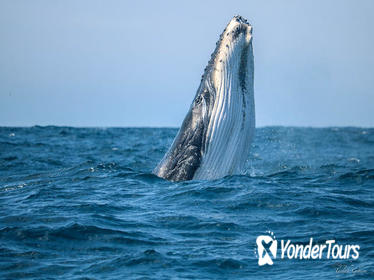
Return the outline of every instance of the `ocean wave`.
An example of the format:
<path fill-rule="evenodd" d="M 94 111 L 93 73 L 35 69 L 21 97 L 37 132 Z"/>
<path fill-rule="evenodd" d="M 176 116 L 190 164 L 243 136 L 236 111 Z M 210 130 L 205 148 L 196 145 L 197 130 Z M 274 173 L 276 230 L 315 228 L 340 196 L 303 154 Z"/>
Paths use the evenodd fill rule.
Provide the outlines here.
<path fill-rule="evenodd" d="M 255 252 L 257 236 L 272 230 L 278 240 L 287 239 L 307 244 L 310 238 L 321 243 L 332 238 L 342 244 L 359 244 L 361 248 L 357 266 L 370 272 L 359 276 L 366 279 L 372 275 L 374 245 L 373 222 L 374 211 L 373 186 L 374 171 L 373 128 L 303 128 L 269 127 L 256 129 L 256 136 L 245 174 L 229 176 L 211 181 L 170 182 L 153 175 L 152 171 L 172 141 L 178 129 L 37 127 L 27 128 L 0 128 L 0 278 L 9 279 L 25 278 L 36 279 L 60 278 L 75 279 L 170 279 L 172 275 L 177 279 L 247 279 L 251 278 L 300 279 L 306 276 L 316 279 L 336 278 L 336 267 L 328 260 L 282 260 L 277 258 L 273 266 L 259 268 Z"/>

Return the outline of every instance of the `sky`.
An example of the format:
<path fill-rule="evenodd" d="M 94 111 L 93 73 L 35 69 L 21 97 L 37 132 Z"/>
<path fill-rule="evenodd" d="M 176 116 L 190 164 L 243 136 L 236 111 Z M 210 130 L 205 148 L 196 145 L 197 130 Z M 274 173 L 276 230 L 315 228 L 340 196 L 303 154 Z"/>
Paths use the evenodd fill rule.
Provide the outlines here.
<path fill-rule="evenodd" d="M 93 126 L 97 127 L 114 126 L 178 127 L 183 120 L 198 88 L 201 76 L 220 34 L 233 16 L 239 14 L 247 19 L 253 26 L 253 43 L 255 63 L 255 85 L 256 123 L 258 127 L 272 125 L 301 126 L 351 126 L 374 127 L 374 0 L 327 0 L 299 1 L 295 0 L 221 1 L 114 1 L 70 0 L 42 1 L 0 0 L 0 126 L 64 125 L 71 126 Z"/>

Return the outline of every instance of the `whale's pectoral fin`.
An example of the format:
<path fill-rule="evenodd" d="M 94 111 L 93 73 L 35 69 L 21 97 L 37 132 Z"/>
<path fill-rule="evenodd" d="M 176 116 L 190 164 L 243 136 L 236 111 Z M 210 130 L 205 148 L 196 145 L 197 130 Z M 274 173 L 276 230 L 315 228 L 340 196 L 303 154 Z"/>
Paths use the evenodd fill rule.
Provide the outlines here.
<path fill-rule="evenodd" d="M 203 126 L 202 118 L 197 120 L 193 112 L 192 106 L 184 121 L 169 151 L 164 158 L 156 168 L 154 172 L 166 179 L 174 181 L 187 180 L 191 180 L 197 168 L 199 167 L 201 159 L 201 150 L 203 131 L 204 127 Z"/>

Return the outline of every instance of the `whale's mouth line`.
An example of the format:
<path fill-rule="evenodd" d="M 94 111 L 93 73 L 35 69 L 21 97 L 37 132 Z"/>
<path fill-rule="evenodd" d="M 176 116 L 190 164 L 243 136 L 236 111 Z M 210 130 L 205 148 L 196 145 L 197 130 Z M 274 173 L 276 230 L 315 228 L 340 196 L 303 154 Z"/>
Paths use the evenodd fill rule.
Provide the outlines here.
<path fill-rule="evenodd" d="M 200 84 L 194 99 L 178 133 L 171 147 L 154 171 L 156 175 L 172 181 L 177 181 L 195 179 L 214 179 L 235 173 L 242 169 L 243 165 L 249 153 L 249 148 L 254 129 L 253 75 L 252 32 L 252 28 L 246 20 L 239 16 L 235 16 L 229 23 L 221 34 L 202 77 Z"/>

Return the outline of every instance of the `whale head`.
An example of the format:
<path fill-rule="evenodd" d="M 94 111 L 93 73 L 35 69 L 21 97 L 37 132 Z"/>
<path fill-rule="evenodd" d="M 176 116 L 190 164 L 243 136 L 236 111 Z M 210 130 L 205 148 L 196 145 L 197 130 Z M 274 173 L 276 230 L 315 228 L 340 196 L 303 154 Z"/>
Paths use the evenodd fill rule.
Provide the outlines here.
<path fill-rule="evenodd" d="M 154 171 L 157 176 L 173 181 L 178 181 L 196 179 L 214 179 L 233 174 L 241 173 L 248 157 L 255 124 L 253 86 L 253 72 L 252 27 L 242 16 L 234 16 L 221 34 L 210 60 L 203 73 L 199 87 L 190 108 L 172 145 Z"/>
<path fill-rule="evenodd" d="M 251 44 L 252 40 L 252 27 L 242 16 L 234 16 L 221 35 L 216 45 L 216 48 L 212 55 L 207 67 L 204 72 L 202 78 L 208 80 L 218 93 L 221 86 L 225 87 L 225 83 L 231 80 L 232 78 L 239 79 L 241 87 L 246 87 L 247 79 L 253 79 L 253 73 L 248 72 L 248 63 L 252 63 L 251 67 L 253 68 L 253 51 L 248 49 L 253 47 Z M 251 74 L 252 74 L 252 77 L 246 77 Z"/>

